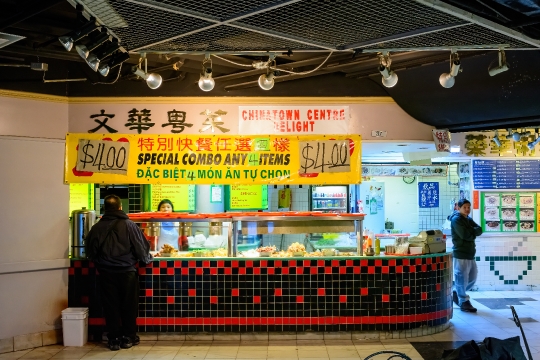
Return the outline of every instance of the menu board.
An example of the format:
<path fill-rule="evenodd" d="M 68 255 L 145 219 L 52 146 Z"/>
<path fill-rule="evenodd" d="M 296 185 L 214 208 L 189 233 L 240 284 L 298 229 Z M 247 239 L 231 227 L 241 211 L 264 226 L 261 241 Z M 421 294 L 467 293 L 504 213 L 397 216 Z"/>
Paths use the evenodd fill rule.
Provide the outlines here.
<path fill-rule="evenodd" d="M 158 204 L 164 199 L 169 199 L 173 204 L 175 212 L 195 212 L 195 185 L 181 185 L 159 184 L 151 184 L 151 203 L 152 211 L 157 211 Z"/>
<path fill-rule="evenodd" d="M 70 196 L 69 203 L 69 213 L 71 217 L 72 211 L 76 210 L 80 210 L 83 208 L 90 209 L 94 209 L 94 184 L 89 184 L 73 183 L 69 185 Z"/>
<path fill-rule="evenodd" d="M 537 212 L 536 208 L 537 200 L 537 193 L 493 193 L 490 192 L 486 193 L 482 193 L 481 204 L 481 219 L 483 232 L 535 232 L 537 229 Z"/>
<path fill-rule="evenodd" d="M 473 181 L 475 189 L 540 189 L 540 160 L 473 160 Z"/>
<path fill-rule="evenodd" d="M 231 185 L 229 189 L 228 200 L 229 210 L 263 210 L 268 208 L 268 192 L 266 185 Z"/>

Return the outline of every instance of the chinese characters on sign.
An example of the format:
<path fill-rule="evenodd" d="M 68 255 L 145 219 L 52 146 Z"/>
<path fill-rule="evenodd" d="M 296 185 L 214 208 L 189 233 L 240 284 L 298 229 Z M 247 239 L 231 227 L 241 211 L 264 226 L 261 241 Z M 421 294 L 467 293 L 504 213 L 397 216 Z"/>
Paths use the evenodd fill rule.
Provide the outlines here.
<path fill-rule="evenodd" d="M 437 153 L 438 152 L 450 152 L 451 140 L 450 132 L 447 130 L 440 130 L 434 129 L 433 132 L 433 137 L 435 144 Z"/>
<path fill-rule="evenodd" d="M 419 208 L 432 208 L 439 207 L 439 182 L 418 182 L 419 190 Z"/>
<path fill-rule="evenodd" d="M 105 114 L 104 111 L 106 110 L 101 109 L 99 114 L 94 114 L 89 117 L 93 118 L 95 122 L 99 124 L 98 126 L 92 129 L 88 130 L 89 133 L 94 133 L 98 130 L 103 127 L 110 133 L 117 133 L 118 131 L 107 125 L 106 124 L 109 119 L 110 118 L 114 118 L 116 114 Z M 102 121 L 95 118 L 101 118 L 101 117 L 105 118 Z"/>
<path fill-rule="evenodd" d="M 511 139 L 507 139 L 508 131 L 506 130 L 498 130 L 498 138 L 501 145 L 499 147 L 493 140 L 496 132 L 468 133 L 465 137 L 465 142 L 464 146 L 466 155 L 477 157 L 514 157 L 518 156 L 523 157 L 532 157 L 536 156 L 536 145 L 532 150 L 528 148 L 527 144 L 535 140 L 535 129 L 524 129 L 525 130 L 529 130 L 530 135 L 522 136 L 518 142 Z"/>
<path fill-rule="evenodd" d="M 172 125 L 171 133 L 177 134 L 183 132 L 185 127 L 191 127 L 194 125 L 192 124 L 186 123 L 186 112 L 182 111 L 177 111 L 174 109 L 171 111 L 167 111 L 168 117 L 168 123 L 164 124 L 162 124 L 162 127 L 170 126 Z"/>
<path fill-rule="evenodd" d="M 229 132 L 230 130 L 221 126 L 224 125 L 221 116 L 228 114 L 226 111 L 218 110 L 214 112 L 208 109 L 207 109 L 199 114 L 206 116 L 206 118 L 202 125 L 204 126 L 198 132 L 204 132 L 207 130 L 211 129 L 211 132 L 214 133 L 215 129 L 219 129 L 223 133 Z"/>

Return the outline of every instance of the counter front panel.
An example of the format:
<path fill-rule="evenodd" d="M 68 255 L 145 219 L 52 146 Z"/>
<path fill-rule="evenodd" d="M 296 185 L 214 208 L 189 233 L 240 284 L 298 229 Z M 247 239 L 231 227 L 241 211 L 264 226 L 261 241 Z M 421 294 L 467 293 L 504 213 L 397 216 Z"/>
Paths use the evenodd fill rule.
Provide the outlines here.
<path fill-rule="evenodd" d="M 305 259 L 182 259 L 158 260 L 138 269 L 140 289 L 138 326 L 140 332 L 196 332 L 307 331 L 391 331 L 446 324 L 452 316 L 452 302 L 451 297 L 452 275 L 451 256 L 447 253 L 403 258 L 382 257 L 378 258 Z M 99 293 L 99 273 L 89 260 L 73 260 L 69 273 L 69 307 L 90 307 L 89 322 L 91 336 L 100 336 L 105 324 Z"/>

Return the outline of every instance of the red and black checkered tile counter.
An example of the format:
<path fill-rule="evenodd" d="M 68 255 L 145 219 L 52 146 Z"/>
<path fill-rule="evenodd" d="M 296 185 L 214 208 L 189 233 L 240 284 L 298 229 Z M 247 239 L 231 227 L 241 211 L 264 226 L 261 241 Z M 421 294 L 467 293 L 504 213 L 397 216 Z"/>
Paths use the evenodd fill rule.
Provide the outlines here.
<path fill-rule="evenodd" d="M 452 316 L 451 288 L 452 284 L 451 254 L 433 254 L 414 257 L 335 258 L 201 259 L 181 259 L 157 260 L 145 267 L 139 267 L 140 299 L 138 324 L 140 332 L 307 331 L 391 331 L 446 324 Z M 98 334 L 103 330 L 104 321 L 98 289 L 99 275 L 92 263 L 86 260 L 73 260 L 69 272 L 69 307 L 90 307 L 89 324 L 91 333 Z"/>

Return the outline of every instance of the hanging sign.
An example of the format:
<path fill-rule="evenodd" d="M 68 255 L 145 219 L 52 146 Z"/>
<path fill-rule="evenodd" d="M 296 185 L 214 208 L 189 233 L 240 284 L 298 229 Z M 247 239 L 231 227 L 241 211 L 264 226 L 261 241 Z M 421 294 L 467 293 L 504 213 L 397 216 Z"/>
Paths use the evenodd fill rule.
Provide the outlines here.
<path fill-rule="evenodd" d="M 252 136 L 218 135 L 149 135 L 103 134 L 66 134 L 65 183 L 147 184 L 349 184 L 360 183 L 361 155 L 361 140 L 359 135 L 305 136 L 268 136 L 256 135 Z"/>
<path fill-rule="evenodd" d="M 290 188 L 286 188 L 278 191 L 278 209 L 283 209 L 290 208 L 291 206 L 291 192 Z"/>
<path fill-rule="evenodd" d="M 239 106 L 239 134 L 246 134 L 348 134 L 349 122 L 349 106 Z"/>
<path fill-rule="evenodd" d="M 451 142 L 451 136 L 449 131 L 447 130 L 440 130 L 434 129 L 433 132 L 433 138 L 435 143 L 436 151 L 439 152 L 450 152 Z"/>
<path fill-rule="evenodd" d="M 439 207 L 439 182 L 418 182 L 419 204 L 419 208 L 434 208 Z"/>

